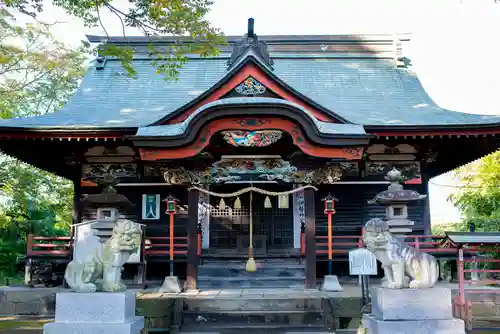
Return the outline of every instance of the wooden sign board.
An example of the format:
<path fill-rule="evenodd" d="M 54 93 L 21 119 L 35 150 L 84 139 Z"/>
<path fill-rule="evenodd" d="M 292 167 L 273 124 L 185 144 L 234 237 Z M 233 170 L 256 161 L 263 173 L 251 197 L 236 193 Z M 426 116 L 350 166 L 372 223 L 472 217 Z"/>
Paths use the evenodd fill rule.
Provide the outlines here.
<path fill-rule="evenodd" d="M 160 218 L 160 195 L 158 194 L 143 194 L 142 197 L 142 220 L 159 220 Z"/>
<path fill-rule="evenodd" d="M 350 275 L 377 275 L 377 261 L 375 255 L 366 249 L 364 248 L 360 248 L 349 251 L 349 263 Z"/>

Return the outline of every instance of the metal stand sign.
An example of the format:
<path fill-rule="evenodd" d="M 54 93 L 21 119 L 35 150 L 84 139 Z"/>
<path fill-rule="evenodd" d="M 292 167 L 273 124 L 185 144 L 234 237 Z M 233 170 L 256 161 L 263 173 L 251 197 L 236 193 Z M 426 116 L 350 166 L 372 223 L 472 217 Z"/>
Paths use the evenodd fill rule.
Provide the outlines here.
<path fill-rule="evenodd" d="M 373 253 L 364 248 L 360 248 L 349 251 L 349 265 L 350 275 L 358 275 L 362 291 L 363 305 L 367 305 L 370 301 L 369 288 L 369 275 L 377 275 L 377 261 Z"/>

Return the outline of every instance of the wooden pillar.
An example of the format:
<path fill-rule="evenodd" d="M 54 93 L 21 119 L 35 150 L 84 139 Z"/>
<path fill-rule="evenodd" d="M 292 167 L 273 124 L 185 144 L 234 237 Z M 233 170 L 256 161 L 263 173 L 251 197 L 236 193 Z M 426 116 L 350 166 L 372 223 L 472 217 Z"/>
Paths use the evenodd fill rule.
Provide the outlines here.
<path fill-rule="evenodd" d="M 424 186 L 424 191 L 427 196 L 424 200 L 424 210 L 422 220 L 422 222 L 424 226 L 424 234 L 427 235 L 431 235 L 432 233 L 431 216 L 430 208 L 429 187 L 429 182 L 430 180 L 427 168 L 424 161 L 422 168 L 423 170 L 421 174 L 423 186 Z"/>
<path fill-rule="evenodd" d="M 198 256 L 197 252 L 198 240 L 197 236 L 198 228 L 198 214 L 199 190 L 190 190 L 188 196 L 188 211 L 187 234 L 187 268 L 186 279 L 184 287 L 185 290 L 195 290 L 197 287 L 197 276 Z"/>
<path fill-rule="evenodd" d="M 316 236 L 315 213 L 315 209 L 314 190 L 309 188 L 304 190 L 305 210 L 305 244 L 306 252 L 305 256 L 306 266 L 306 278 L 305 287 L 308 289 L 316 289 Z"/>
<path fill-rule="evenodd" d="M 81 179 L 79 178 L 73 182 L 74 188 L 73 204 L 72 211 L 72 223 L 73 225 L 78 224 L 81 222 L 81 215 L 82 217 L 80 201 L 82 196 L 81 185 Z"/>
<path fill-rule="evenodd" d="M 82 222 L 82 206 L 80 202 L 82 194 L 81 183 L 81 178 L 79 173 L 78 176 L 73 182 L 74 188 L 74 192 L 72 210 L 72 225 L 76 225 Z M 70 235 L 73 241 L 75 237 L 76 227 L 71 228 Z M 73 248 L 71 254 L 71 259 L 75 258 L 74 257 L 74 250 Z M 73 244 L 74 249 L 74 243 Z"/>

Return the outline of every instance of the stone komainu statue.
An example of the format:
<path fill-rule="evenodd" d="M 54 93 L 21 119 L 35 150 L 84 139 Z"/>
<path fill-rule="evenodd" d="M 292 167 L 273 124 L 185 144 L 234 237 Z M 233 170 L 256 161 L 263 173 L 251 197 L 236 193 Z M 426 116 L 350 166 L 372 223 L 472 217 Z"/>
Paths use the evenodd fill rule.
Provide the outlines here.
<path fill-rule="evenodd" d="M 438 264 L 435 258 L 431 255 L 421 252 L 399 240 L 390 233 L 388 223 L 380 219 L 376 218 L 368 221 L 365 225 L 363 236 L 363 240 L 368 250 L 372 252 L 381 263 L 384 271 L 387 287 L 394 289 L 408 288 L 418 289 L 425 288 L 429 288 L 435 285 L 438 280 L 439 272 Z"/>
<path fill-rule="evenodd" d="M 87 258 L 81 263 L 75 260 L 71 261 L 68 265 L 65 272 L 65 280 L 71 288 L 78 292 L 93 292 L 99 290 L 111 292 L 122 291 L 127 288 L 121 279 L 122 266 L 127 262 L 131 255 L 137 251 L 141 245 L 141 239 L 142 231 L 140 225 L 129 220 L 123 219 L 118 219 L 113 229 L 111 238 L 102 244 L 89 254 Z"/>

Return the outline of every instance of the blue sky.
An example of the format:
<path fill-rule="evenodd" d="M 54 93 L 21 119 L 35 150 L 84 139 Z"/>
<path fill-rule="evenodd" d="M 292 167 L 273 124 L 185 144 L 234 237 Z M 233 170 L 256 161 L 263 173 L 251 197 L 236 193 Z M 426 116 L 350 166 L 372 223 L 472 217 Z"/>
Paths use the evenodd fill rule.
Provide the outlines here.
<path fill-rule="evenodd" d="M 493 0 L 312 0 L 305 1 L 290 0 L 216 0 L 209 17 L 210 21 L 227 35 L 241 35 L 245 33 L 247 19 L 252 16 L 255 20 L 255 30 L 257 34 L 331 34 L 354 33 L 413 33 L 414 38 L 410 49 L 412 62 L 427 93 L 442 107 L 463 112 L 485 114 L 500 114 L 500 63 L 497 59 L 500 49 L 498 41 L 498 23 L 500 19 L 500 4 L 495 4 Z M 76 45 L 88 34 L 104 34 L 102 28 L 84 28 L 82 23 L 68 16 L 60 9 L 47 6 L 41 18 L 47 22 L 61 21 L 53 30 L 56 37 L 66 43 Z M 458 212 L 445 200 L 453 190 L 454 179 L 449 175 L 444 175 L 432 180 L 430 185 L 431 215 L 433 221 L 453 221 L 459 218 Z M 117 17 L 110 13 L 102 12 L 102 18 L 109 35 L 122 35 L 122 29 Z M 126 8 L 127 0 L 112 1 L 118 8 Z M 128 35 L 138 35 L 138 31 L 126 30 Z"/>

